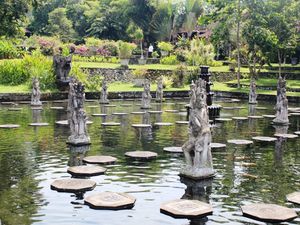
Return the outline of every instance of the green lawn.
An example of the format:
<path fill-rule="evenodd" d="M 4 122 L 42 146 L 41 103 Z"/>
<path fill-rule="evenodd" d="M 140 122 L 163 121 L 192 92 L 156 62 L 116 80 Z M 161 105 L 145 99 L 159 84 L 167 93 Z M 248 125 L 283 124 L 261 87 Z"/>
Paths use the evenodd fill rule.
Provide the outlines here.
<path fill-rule="evenodd" d="M 277 79 L 270 79 L 262 78 L 257 80 L 256 83 L 257 86 L 267 86 L 276 87 L 277 85 Z M 300 80 L 287 80 L 287 87 L 290 88 L 300 88 Z M 250 83 L 250 79 L 242 79 L 241 82 L 242 85 L 249 85 Z M 226 83 L 233 84 L 237 84 L 237 80 L 233 80 Z"/>
<path fill-rule="evenodd" d="M 31 91 L 28 89 L 28 85 L 24 84 L 20 85 L 10 86 L 3 85 L 0 85 L 0 93 L 27 93 Z"/>

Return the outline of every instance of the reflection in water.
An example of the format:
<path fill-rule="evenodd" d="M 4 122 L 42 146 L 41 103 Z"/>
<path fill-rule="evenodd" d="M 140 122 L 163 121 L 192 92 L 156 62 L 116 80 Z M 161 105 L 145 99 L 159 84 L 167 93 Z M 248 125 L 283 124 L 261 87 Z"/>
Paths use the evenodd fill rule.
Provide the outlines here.
<path fill-rule="evenodd" d="M 144 141 L 148 141 L 153 139 L 152 134 L 152 128 L 150 127 L 148 128 L 144 128 L 138 129 L 139 135 L 139 140 L 141 140 L 143 144 L 143 140 Z M 151 124 L 151 120 L 150 115 L 147 111 L 144 115 L 143 113 L 142 121 L 142 124 Z"/>
<path fill-rule="evenodd" d="M 283 155 L 285 139 L 286 138 L 278 137 L 275 143 L 274 162 L 275 166 L 277 167 L 281 167 L 282 165 Z M 288 126 L 281 126 L 276 125 L 272 126 L 275 128 L 275 133 L 280 134 L 287 134 L 288 132 Z"/>
<path fill-rule="evenodd" d="M 32 109 L 32 122 L 34 123 L 38 123 L 42 122 L 41 118 L 41 114 L 42 110 L 34 109 Z"/>
<path fill-rule="evenodd" d="M 83 161 L 82 161 L 86 154 L 90 149 L 90 145 L 79 146 L 75 146 L 69 145 L 69 155 L 70 155 L 69 159 L 68 166 L 79 166 L 83 165 Z"/>

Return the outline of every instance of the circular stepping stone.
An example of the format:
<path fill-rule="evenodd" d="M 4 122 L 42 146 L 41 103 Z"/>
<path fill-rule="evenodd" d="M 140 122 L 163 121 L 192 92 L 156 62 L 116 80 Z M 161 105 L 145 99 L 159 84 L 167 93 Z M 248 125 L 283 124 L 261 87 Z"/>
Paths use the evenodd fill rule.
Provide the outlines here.
<path fill-rule="evenodd" d="M 85 102 L 96 102 L 96 100 L 94 99 L 85 99 Z"/>
<path fill-rule="evenodd" d="M 211 148 L 226 148 L 226 144 L 218 143 L 212 143 L 210 144 Z"/>
<path fill-rule="evenodd" d="M 295 192 L 287 195 L 287 199 L 288 201 L 293 203 L 300 204 L 300 192 Z"/>
<path fill-rule="evenodd" d="M 259 203 L 255 204 L 252 204 L 240 207 L 244 216 L 267 222 L 282 222 L 291 220 L 297 217 L 297 216 L 296 212 L 292 209 L 273 204 L 268 204 Z"/>
<path fill-rule="evenodd" d="M 116 113 L 112 113 L 112 115 L 121 116 L 128 115 L 128 113 L 118 112 L 114 112 Z"/>
<path fill-rule="evenodd" d="M 51 189 L 60 192 L 71 192 L 69 193 L 83 192 L 90 191 L 94 189 L 96 185 L 96 182 L 86 179 L 75 179 L 71 178 L 73 179 L 67 179 L 55 180 L 51 185 Z"/>
<path fill-rule="evenodd" d="M 148 113 L 153 114 L 160 114 L 164 112 L 160 111 L 148 111 Z"/>
<path fill-rule="evenodd" d="M 52 107 L 50 107 L 50 109 L 61 110 L 65 109 L 63 108 L 65 107 L 54 106 Z"/>
<path fill-rule="evenodd" d="M 216 118 L 215 121 L 222 122 L 232 121 L 232 119 L 228 118 Z"/>
<path fill-rule="evenodd" d="M 260 110 L 267 110 L 267 108 L 265 107 L 255 107 L 255 109 Z"/>
<path fill-rule="evenodd" d="M 110 156 L 106 156 L 102 155 L 103 156 L 90 156 L 83 158 L 83 161 L 87 163 L 94 164 L 113 164 L 118 160 L 114 157 Z"/>
<path fill-rule="evenodd" d="M 170 201 L 162 204 L 160 207 L 160 212 L 171 216 L 175 218 L 192 218 L 203 217 L 209 215 L 211 215 L 213 211 L 212 206 L 206 203 L 196 200 L 190 200 L 180 199 L 178 200 Z"/>
<path fill-rule="evenodd" d="M 97 117 L 104 117 L 108 115 L 106 114 L 92 114 L 92 116 Z"/>
<path fill-rule="evenodd" d="M 20 101 L 19 104 L 30 104 L 32 102 L 28 101 Z"/>
<path fill-rule="evenodd" d="M 50 124 L 48 123 L 30 123 L 29 126 L 47 126 Z"/>
<path fill-rule="evenodd" d="M 256 179 L 259 177 L 251 174 L 243 173 L 242 176 L 246 178 Z"/>
<path fill-rule="evenodd" d="M 164 147 L 163 150 L 170 153 L 183 153 L 182 147 Z"/>
<path fill-rule="evenodd" d="M 288 115 L 295 116 L 300 116 L 300 113 L 291 113 Z"/>
<path fill-rule="evenodd" d="M 277 117 L 274 115 L 261 115 L 265 118 L 271 118 L 272 119 Z"/>
<path fill-rule="evenodd" d="M 0 124 L 0 128 L 4 129 L 8 129 L 19 128 L 20 126 L 21 125 L 13 124 L 2 124 L 1 126 Z"/>
<path fill-rule="evenodd" d="M 151 124 L 132 124 L 131 126 L 135 128 L 151 128 L 152 127 Z"/>
<path fill-rule="evenodd" d="M 252 137 L 253 140 L 257 141 L 268 142 L 272 142 L 277 140 L 278 139 L 273 137 L 259 136 L 255 136 L 257 137 Z"/>
<path fill-rule="evenodd" d="M 299 111 L 300 111 L 300 108 L 296 107 L 297 108 L 291 107 L 290 108 L 289 106 L 288 111 L 294 111 L 292 112 Z"/>
<path fill-rule="evenodd" d="M 274 135 L 275 137 L 279 137 L 291 139 L 299 137 L 297 136 L 299 135 L 291 134 L 283 134 L 275 133 Z"/>
<path fill-rule="evenodd" d="M 248 120 L 248 118 L 246 117 L 232 117 L 233 120 Z"/>
<path fill-rule="evenodd" d="M 157 153 L 148 151 L 130 151 L 132 152 L 127 152 L 126 151 L 125 156 L 139 160 L 149 160 L 157 157 Z"/>
<path fill-rule="evenodd" d="M 163 122 L 158 122 L 153 124 L 156 126 L 169 126 L 173 125 L 173 123 Z"/>
<path fill-rule="evenodd" d="M 184 125 L 189 124 L 189 121 L 176 121 L 175 123 L 177 124 Z"/>
<path fill-rule="evenodd" d="M 131 104 L 122 104 L 119 106 L 126 107 L 131 107 L 133 105 Z"/>
<path fill-rule="evenodd" d="M 222 107 L 222 109 L 227 110 L 234 110 L 239 108 L 233 107 Z"/>
<path fill-rule="evenodd" d="M 53 103 L 64 103 L 68 101 L 69 100 L 54 100 Z"/>
<path fill-rule="evenodd" d="M 43 108 L 39 106 L 31 106 L 31 109 L 34 110 L 43 110 Z"/>
<path fill-rule="evenodd" d="M 238 99 L 231 99 L 230 103 L 231 102 L 240 102 L 242 100 Z"/>
<path fill-rule="evenodd" d="M 101 123 L 102 126 L 120 126 L 121 124 L 122 123 L 112 122 L 104 122 L 106 123 Z"/>
<path fill-rule="evenodd" d="M 2 105 L 15 105 L 15 103 L 13 102 L 1 102 Z"/>
<path fill-rule="evenodd" d="M 129 209 L 133 208 L 136 200 L 134 197 L 126 193 L 106 192 L 102 192 L 104 193 L 99 193 L 88 196 L 84 199 L 85 204 L 89 205 L 91 208 L 96 209 L 110 209 L 114 210 Z"/>
<path fill-rule="evenodd" d="M 67 171 L 69 173 L 72 175 L 77 176 L 95 176 L 104 174 L 106 172 L 106 168 L 105 168 L 98 166 L 75 166 L 73 167 L 69 167 Z"/>
<path fill-rule="evenodd" d="M 265 117 L 261 116 L 248 116 L 248 118 L 255 119 L 263 119 Z"/>
<path fill-rule="evenodd" d="M 112 105 L 106 104 L 107 105 L 103 105 L 103 107 L 116 107 L 116 105 Z"/>
<path fill-rule="evenodd" d="M 253 144 L 253 141 L 240 139 L 231 139 L 233 140 L 228 140 L 227 142 L 232 144 L 241 145 L 248 145 Z"/>
<path fill-rule="evenodd" d="M 68 125 L 68 123 L 69 125 L 68 120 L 63 120 L 59 121 L 56 121 L 55 124 L 60 125 Z M 89 125 L 94 123 L 91 121 L 87 121 L 86 124 Z"/>
<path fill-rule="evenodd" d="M 131 114 L 138 115 L 142 115 L 146 113 L 147 112 L 131 112 Z"/>
<path fill-rule="evenodd" d="M 8 108 L 8 111 L 21 111 L 23 109 L 21 108 Z"/>
<path fill-rule="evenodd" d="M 101 106 L 95 105 L 89 105 L 91 106 L 87 106 L 87 108 L 99 108 Z"/>
<path fill-rule="evenodd" d="M 300 131 L 295 131 L 297 132 L 293 132 L 295 133 L 293 134 L 300 135 Z"/>
<path fill-rule="evenodd" d="M 165 112 L 172 113 L 178 113 L 180 111 L 176 110 L 165 110 Z"/>

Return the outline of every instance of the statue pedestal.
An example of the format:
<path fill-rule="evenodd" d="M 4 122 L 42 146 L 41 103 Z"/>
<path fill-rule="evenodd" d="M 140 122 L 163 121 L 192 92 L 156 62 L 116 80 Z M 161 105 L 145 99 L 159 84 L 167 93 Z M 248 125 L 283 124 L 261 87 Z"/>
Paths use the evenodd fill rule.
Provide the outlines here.
<path fill-rule="evenodd" d="M 214 177 L 215 175 L 214 170 L 211 168 L 195 168 L 191 166 L 185 166 L 180 172 L 179 176 L 188 178 L 194 180 L 202 180 Z"/>
<path fill-rule="evenodd" d="M 69 79 L 63 80 L 64 79 L 60 79 L 56 80 L 56 83 L 58 90 L 63 91 L 68 91 L 69 87 L 69 83 L 70 81 Z"/>
<path fill-rule="evenodd" d="M 91 143 L 91 142 L 89 137 L 84 135 L 79 137 L 74 136 L 76 135 L 73 135 L 69 136 L 69 137 L 67 141 L 67 144 L 75 146 L 77 146 L 90 145 Z"/>
<path fill-rule="evenodd" d="M 104 101 L 100 100 L 99 103 L 100 104 L 109 104 L 109 103 L 108 99 L 107 101 Z"/>

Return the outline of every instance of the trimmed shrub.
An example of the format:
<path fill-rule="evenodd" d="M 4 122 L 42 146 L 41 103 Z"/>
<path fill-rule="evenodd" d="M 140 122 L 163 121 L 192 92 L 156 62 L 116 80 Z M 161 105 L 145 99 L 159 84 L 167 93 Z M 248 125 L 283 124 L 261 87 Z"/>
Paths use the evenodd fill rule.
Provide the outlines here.
<path fill-rule="evenodd" d="M 164 65 L 175 65 L 179 64 L 179 62 L 176 55 L 171 55 L 166 57 L 165 57 L 160 60 L 160 63 Z"/>
<path fill-rule="evenodd" d="M 15 60 L 5 60 L 1 61 L 0 66 L 0 83 L 6 85 L 17 85 L 25 83 L 28 79 L 29 79 L 30 75 L 24 66 L 24 64 L 22 60 L 18 59 L 13 59 Z"/>
<path fill-rule="evenodd" d="M 6 40 L 0 40 L 0 59 L 10 59 L 17 58 L 21 56 L 21 53 L 14 44 L 10 41 Z"/>

